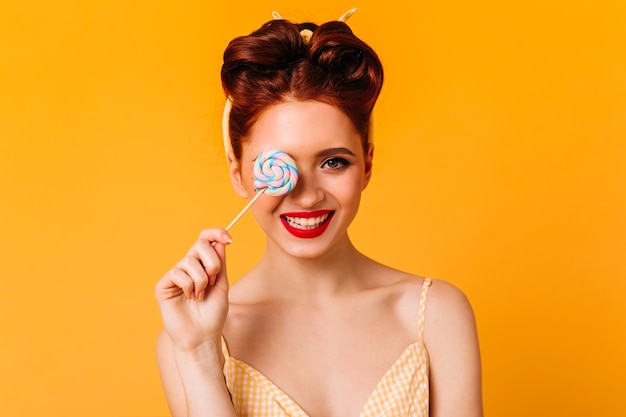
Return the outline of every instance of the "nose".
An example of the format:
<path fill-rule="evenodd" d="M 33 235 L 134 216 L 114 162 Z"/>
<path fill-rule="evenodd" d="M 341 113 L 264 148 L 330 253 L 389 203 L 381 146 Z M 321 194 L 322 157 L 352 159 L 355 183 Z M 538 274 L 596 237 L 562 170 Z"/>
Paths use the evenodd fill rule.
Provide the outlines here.
<path fill-rule="evenodd" d="M 295 188 L 287 195 L 301 207 L 306 209 L 314 207 L 324 199 L 324 191 L 320 186 L 313 173 L 306 173 L 301 170 L 298 175 L 298 179 Z"/>

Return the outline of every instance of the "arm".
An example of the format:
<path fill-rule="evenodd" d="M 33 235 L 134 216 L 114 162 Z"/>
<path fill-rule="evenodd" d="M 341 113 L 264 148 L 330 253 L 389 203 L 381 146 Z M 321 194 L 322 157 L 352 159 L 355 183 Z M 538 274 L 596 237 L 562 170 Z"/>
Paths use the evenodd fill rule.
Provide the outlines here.
<path fill-rule="evenodd" d="M 162 382 L 170 411 L 173 417 L 214 415 L 228 417 L 236 417 L 232 404 L 229 393 L 226 387 L 222 371 L 224 358 L 222 353 L 220 340 L 208 344 L 202 349 L 192 352 L 184 352 L 176 349 L 165 329 L 160 333 L 157 343 L 157 358 Z"/>
<path fill-rule="evenodd" d="M 426 308 L 425 333 L 425 342 L 430 356 L 430 417 L 483 417 L 480 352 L 474 315 L 469 301 L 459 289 L 443 281 L 435 281 L 429 293 Z"/>
<path fill-rule="evenodd" d="M 157 357 L 163 385 L 172 416 L 179 417 L 205 416 L 236 417 L 223 374 L 224 359 L 221 347 L 221 337 L 228 310 L 228 281 L 225 265 L 225 245 L 230 243 L 230 236 L 222 229 L 209 229 L 204 231 L 185 257 L 158 282 L 155 289 L 155 295 L 160 307 L 164 328 L 157 341 Z"/>

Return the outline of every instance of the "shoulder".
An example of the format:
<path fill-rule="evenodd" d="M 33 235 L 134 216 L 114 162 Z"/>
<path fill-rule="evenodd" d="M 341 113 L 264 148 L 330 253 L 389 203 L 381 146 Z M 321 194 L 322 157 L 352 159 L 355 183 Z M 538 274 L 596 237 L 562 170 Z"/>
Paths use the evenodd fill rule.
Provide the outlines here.
<path fill-rule="evenodd" d="M 437 279 L 433 279 L 428 291 L 427 314 L 430 313 L 430 317 L 433 321 L 464 318 L 473 320 L 473 312 L 470 301 L 464 292 L 458 287 L 448 282 Z"/>
<path fill-rule="evenodd" d="M 450 283 L 434 279 L 427 296 L 424 330 L 424 339 L 430 362 L 430 379 L 433 410 L 437 410 L 432 416 L 446 415 L 482 416 L 481 386 L 481 365 L 476 323 L 472 307 L 468 298 L 462 290 Z"/>
<path fill-rule="evenodd" d="M 434 279 L 429 287 L 425 309 L 425 341 L 427 345 L 436 345 L 441 342 L 447 344 L 451 342 L 450 338 L 475 338 L 476 331 L 475 318 L 471 304 L 465 293 L 458 287 L 448 282 L 436 279 Z"/>

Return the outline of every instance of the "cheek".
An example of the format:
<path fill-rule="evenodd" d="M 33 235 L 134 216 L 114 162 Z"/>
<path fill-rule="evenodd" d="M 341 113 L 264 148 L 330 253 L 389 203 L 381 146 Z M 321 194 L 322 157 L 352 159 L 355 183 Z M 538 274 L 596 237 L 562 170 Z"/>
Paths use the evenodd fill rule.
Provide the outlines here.
<path fill-rule="evenodd" d="M 255 188 L 254 187 L 254 178 L 253 174 L 252 169 L 242 169 L 242 182 L 244 187 L 248 194 L 249 198 L 253 197 L 256 192 Z"/>
<path fill-rule="evenodd" d="M 269 196 L 261 196 L 251 207 L 250 211 L 257 224 L 265 233 L 269 233 L 278 224 L 277 207 L 281 199 Z"/>
<path fill-rule="evenodd" d="M 253 214 L 257 221 L 261 222 L 263 218 L 270 216 L 271 218 L 284 198 L 265 195 L 263 195 L 252 205 L 251 210 Z M 251 196 L 256 193 L 253 188 Z"/>
<path fill-rule="evenodd" d="M 361 175 L 355 175 L 357 174 L 343 177 L 339 180 L 333 182 L 329 188 L 336 197 L 337 199 L 342 201 L 346 204 L 353 202 L 357 205 L 360 199 L 363 186 L 363 179 Z"/>

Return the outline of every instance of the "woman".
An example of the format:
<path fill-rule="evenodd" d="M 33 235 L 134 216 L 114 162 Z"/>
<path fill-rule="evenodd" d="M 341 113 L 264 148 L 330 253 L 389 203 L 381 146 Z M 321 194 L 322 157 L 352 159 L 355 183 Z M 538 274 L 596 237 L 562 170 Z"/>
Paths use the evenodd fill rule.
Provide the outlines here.
<path fill-rule="evenodd" d="M 300 177 L 292 192 L 278 197 L 263 195 L 250 209 L 267 237 L 267 247 L 261 261 L 229 288 L 224 248 L 233 241 L 223 228 L 204 229 L 186 256 L 159 281 L 155 290 L 165 324 L 156 347 L 163 385 L 173 416 L 308 416 L 315 417 L 397 416 L 482 417 L 480 359 L 474 318 L 469 302 L 460 290 L 446 282 L 415 276 L 383 265 L 358 252 L 346 232 L 358 210 L 362 191 L 366 188 L 372 173 L 373 147 L 368 134 L 371 113 L 382 86 L 383 70 L 377 54 L 350 31 L 343 18 L 317 26 L 309 23 L 297 25 L 279 18 L 269 22 L 252 34 L 234 39 L 223 54 L 222 85 L 232 105 L 227 122 L 230 138 L 227 151 L 231 179 L 237 194 L 249 198 L 255 195 L 252 163 L 262 151 L 278 149 L 286 152 L 296 160 Z"/>

